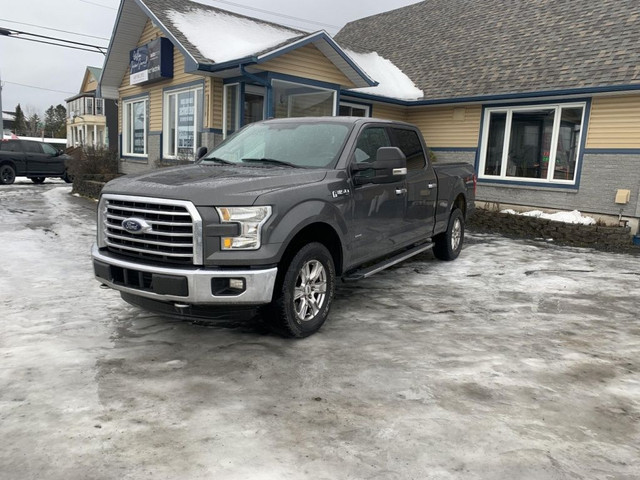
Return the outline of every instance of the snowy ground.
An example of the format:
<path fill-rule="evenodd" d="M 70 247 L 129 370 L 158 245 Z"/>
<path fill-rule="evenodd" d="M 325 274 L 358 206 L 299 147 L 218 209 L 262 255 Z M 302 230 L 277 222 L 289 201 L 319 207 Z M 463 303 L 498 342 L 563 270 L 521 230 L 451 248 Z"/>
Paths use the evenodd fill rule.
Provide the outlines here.
<path fill-rule="evenodd" d="M 0 473 L 2 479 L 391 479 L 640 479 L 640 258 L 477 235 L 470 238 L 460 258 L 452 263 L 437 262 L 428 254 L 359 283 L 340 286 L 329 322 L 317 335 L 302 341 L 284 340 L 252 329 L 209 327 L 155 316 L 126 305 L 115 292 L 101 290 L 92 275 L 89 251 L 94 232 L 94 203 L 70 196 L 70 186 L 48 180 L 43 186 L 20 180 L 13 186 L 0 186 Z"/>

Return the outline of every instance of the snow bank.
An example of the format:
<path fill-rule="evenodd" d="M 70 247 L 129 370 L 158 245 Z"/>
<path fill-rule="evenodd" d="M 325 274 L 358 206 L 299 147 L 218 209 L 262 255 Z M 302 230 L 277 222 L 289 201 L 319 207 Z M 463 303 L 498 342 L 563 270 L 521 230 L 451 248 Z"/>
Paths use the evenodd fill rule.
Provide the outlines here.
<path fill-rule="evenodd" d="M 524 212 L 519 213 L 511 209 L 501 210 L 502 213 L 526 216 L 551 220 L 566 223 L 588 225 L 592 225 L 596 223 L 596 221 L 593 217 L 584 216 L 577 210 L 569 212 L 559 212 L 552 214 L 545 213 L 539 210 Z"/>
<path fill-rule="evenodd" d="M 280 44 L 290 39 L 300 36 L 301 32 L 269 24 L 246 18 L 209 10 L 195 9 L 184 13 L 171 10 L 165 12 L 176 28 L 194 45 L 203 56 L 218 63 L 234 60 L 253 55 Z"/>
<path fill-rule="evenodd" d="M 405 100 L 414 100 L 424 97 L 423 91 L 416 87 L 412 80 L 394 64 L 389 60 L 383 57 L 376 52 L 366 53 L 357 53 L 345 48 L 345 51 L 370 77 L 379 83 L 379 86 L 350 89 L 353 91 Z"/>

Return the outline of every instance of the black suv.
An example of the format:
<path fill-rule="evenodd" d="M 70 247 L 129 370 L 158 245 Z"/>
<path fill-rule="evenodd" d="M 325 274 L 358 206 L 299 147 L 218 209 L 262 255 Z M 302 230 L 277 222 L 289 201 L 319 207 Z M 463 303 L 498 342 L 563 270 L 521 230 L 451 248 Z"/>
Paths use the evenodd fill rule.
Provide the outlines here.
<path fill-rule="evenodd" d="M 0 184 L 12 184 L 17 176 L 25 176 L 29 178 L 35 183 L 43 183 L 46 177 L 59 177 L 67 182 L 71 181 L 67 173 L 66 162 L 70 157 L 46 143 L 28 140 L 10 139 L 0 141 Z"/>

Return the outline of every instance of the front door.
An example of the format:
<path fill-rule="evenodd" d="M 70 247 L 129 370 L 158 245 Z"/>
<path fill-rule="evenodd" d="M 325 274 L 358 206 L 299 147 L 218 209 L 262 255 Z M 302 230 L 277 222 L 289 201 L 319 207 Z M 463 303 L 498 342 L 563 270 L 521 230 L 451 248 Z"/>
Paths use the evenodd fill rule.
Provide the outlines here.
<path fill-rule="evenodd" d="M 395 249 L 403 235 L 406 198 L 406 181 L 402 180 L 394 183 L 353 185 L 351 219 L 349 231 L 350 238 L 349 247 L 352 260 L 359 263 L 376 258 Z M 351 157 L 351 162 L 357 163 L 361 167 L 376 160 L 377 150 L 382 147 L 392 146 L 388 129 L 383 126 L 371 126 L 364 129 L 360 134 Z"/>

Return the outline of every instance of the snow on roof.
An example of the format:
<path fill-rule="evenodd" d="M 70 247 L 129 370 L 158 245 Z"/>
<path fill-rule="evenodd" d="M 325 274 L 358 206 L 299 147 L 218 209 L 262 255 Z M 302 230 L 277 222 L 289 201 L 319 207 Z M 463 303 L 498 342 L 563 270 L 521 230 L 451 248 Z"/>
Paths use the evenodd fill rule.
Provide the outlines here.
<path fill-rule="evenodd" d="M 404 100 L 416 100 L 424 97 L 423 91 L 416 87 L 412 80 L 394 64 L 389 60 L 383 57 L 376 52 L 366 53 L 357 53 L 346 48 L 345 51 L 370 77 L 378 82 L 379 86 L 350 89 L 352 91 L 394 98 Z"/>
<path fill-rule="evenodd" d="M 187 12 L 180 12 L 172 10 L 165 11 L 168 17 L 176 28 L 199 50 L 201 54 L 217 63 L 221 63 L 250 56 L 281 44 L 290 39 L 301 36 L 301 32 L 254 20 L 247 17 L 241 17 L 216 11 L 201 9 L 194 9 Z"/>
<path fill-rule="evenodd" d="M 551 214 L 545 213 L 539 210 L 536 210 L 519 213 L 511 209 L 507 209 L 500 212 L 503 213 L 526 216 L 551 220 L 566 223 L 588 225 L 592 225 L 597 222 L 594 218 L 582 215 L 580 211 L 575 210 L 570 212 L 559 212 Z"/>
<path fill-rule="evenodd" d="M 15 120 L 15 116 L 13 114 L 6 112 L 5 113 L 3 110 L 2 115 L 3 120 L 9 121 L 13 121 Z"/>

